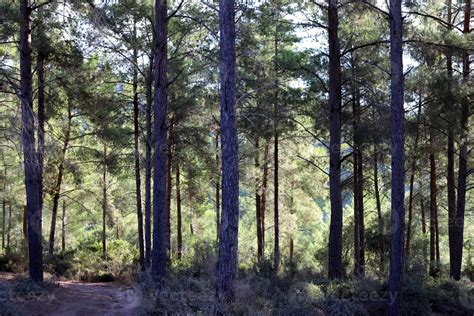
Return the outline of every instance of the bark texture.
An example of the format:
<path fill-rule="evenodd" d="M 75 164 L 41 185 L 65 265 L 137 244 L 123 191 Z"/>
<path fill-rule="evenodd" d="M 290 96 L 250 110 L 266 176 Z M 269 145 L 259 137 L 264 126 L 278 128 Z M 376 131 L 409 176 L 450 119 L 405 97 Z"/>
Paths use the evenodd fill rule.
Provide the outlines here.
<path fill-rule="evenodd" d="M 353 187 L 354 209 L 354 276 L 364 277 L 365 273 L 365 236 L 364 213 L 363 188 L 363 162 L 362 145 L 359 128 L 361 112 L 360 105 L 360 92 L 354 83 L 353 92 L 353 162 Z"/>
<path fill-rule="evenodd" d="M 470 96 L 466 95 L 462 101 L 460 122 L 461 130 L 458 170 L 457 200 L 456 205 L 456 212 L 454 222 L 454 234 L 453 250 L 454 258 L 452 258 L 452 270 L 451 277 L 456 280 L 460 280 L 462 264 L 464 233 L 464 222 L 466 203 L 466 196 L 468 171 L 467 167 L 468 155 L 469 131 L 469 116 Z M 465 5 L 463 29 L 463 33 L 468 36 L 470 32 L 470 21 L 472 9 L 472 0 L 466 0 Z M 464 84 L 469 85 L 469 81 L 470 67 L 469 52 L 465 51 L 462 56 L 463 64 L 463 80 Z"/>
<path fill-rule="evenodd" d="M 453 278 L 455 273 L 455 266 L 453 258 L 456 256 L 454 251 L 455 245 L 454 237 L 455 230 L 456 198 L 455 171 L 455 158 L 453 123 L 452 123 L 448 125 L 447 154 L 447 187 L 448 209 L 448 229 L 450 268 L 450 277 Z M 452 105 L 452 90 L 453 68 L 452 52 L 449 48 L 446 57 L 446 67 L 449 89 L 449 94 L 446 99 L 445 109 L 447 114 L 451 109 Z M 447 0 L 447 11 L 448 9 L 447 18 L 448 27 L 451 31 L 452 27 L 452 0 Z"/>
<path fill-rule="evenodd" d="M 147 268 L 149 268 L 151 263 L 151 223 L 152 211 L 151 190 L 152 156 L 152 97 L 153 75 L 153 57 L 152 55 L 146 80 L 146 142 L 145 165 L 145 237 L 144 235 L 145 243 L 145 263 Z"/>
<path fill-rule="evenodd" d="M 4 198 L 2 201 L 2 245 L 2 249 L 5 249 L 5 239 L 6 231 L 5 233 L 6 225 L 6 202 Z"/>
<path fill-rule="evenodd" d="M 257 258 L 259 263 L 261 263 L 263 258 L 263 235 L 262 210 L 262 194 L 261 190 L 262 186 L 260 182 L 260 178 L 259 176 L 260 170 L 259 139 L 258 135 L 255 140 L 255 168 L 256 172 L 255 183 L 255 200 L 256 210 L 257 246 Z"/>
<path fill-rule="evenodd" d="M 64 252 L 66 248 L 66 202 L 63 198 L 62 203 L 62 209 L 61 234 L 61 239 L 62 251 Z"/>
<path fill-rule="evenodd" d="M 406 245 L 405 249 L 406 261 L 408 263 L 410 252 L 411 233 L 413 217 L 413 211 L 414 189 L 414 183 L 416 171 L 416 164 L 418 157 L 419 130 L 420 122 L 421 118 L 422 102 L 421 95 L 420 97 L 417 115 L 417 120 L 415 134 L 415 138 L 413 150 L 413 154 L 411 164 L 409 188 L 408 214 L 407 230 L 406 235 Z"/>
<path fill-rule="evenodd" d="M 108 169 L 108 148 L 106 143 L 104 141 L 103 148 L 103 163 L 102 186 L 102 256 L 105 260 L 107 252 L 106 235 L 106 221 L 108 206 L 108 185 L 107 181 Z"/>
<path fill-rule="evenodd" d="M 429 159 L 430 161 L 430 267 L 429 271 L 430 275 L 434 277 L 438 276 L 439 270 L 439 242 L 438 225 L 438 221 L 437 190 L 437 182 L 436 165 L 434 149 L 433 136 L 431 136 L 430 142 L 431 142 Z"/>
<path fill-rule="evenodd" d="M 182 236 L 182 215 L 181 200 L 180 179 L 180 166 L 178 161 L 176 164 L 176 195 L 177 217 L 177 256 L 178 260 L 182 258 L 183 239 Z"/>
<path fill-rule="evenodd" d="M 340 43 L 338 33 L 339 22 L 338 15 L 338 5 L 337 0 L 328 0 L 328 22 L 329 56 L 329 105 L 330 113 L 329 117 L 330 135 L 330 202 L 331 208 L 330 229 L 328 250 L 328 274 L 329 278 L 333 279 L 342 277 L 342 228 L 343 223 L 342 212 L 341 175 L 340 142 L 341 143 L 341 86 Z"/>
<path fill-rule="evenodd" d="M 380 272 L 383 273 L 385 269 L 385 230 L 384 225 L 385 225 L 381 207 L 381 202 L 379 185 L 378 166 L 378 155 L 377 148 L 374 148 L 374 188 L 376 201 L 377 217 L 379 239 L 380 261 Z"/>
<path fill-rule="evenodd" d="M 264 151 L 264 158 L 262 186 L 261 207 L 260 216 L 261 214 L 262 236 L 262 249 L 263 257 L 265 254 L 265 217 L 267 202 L 268 185 L 269 167 L 270 140 L 266 140 Z"/>
<path fill-rule="evenodd" d="M 66 158 L 70 140 L 72 123 L 72 101 L 69 97 L 68 99 L 67 122 L 61 154 L 60 161 L 58 168 L 58 173 L 56 181 L 54 188 L 53 199 L 53 204 L 51 216 L 51 222 L 49 240 L 49 247 L 48 252 L 49 256 L 52 256 L 54 252 L 55 239 L 56 223 L 62 184 L 65 168 Z"/>
<path fill-rule="evenodd" d="M 404 231 L 405 219 L 404 196 L 404 182 L 405 178 L 404 165 L 405 160 L 404 145 L 404 127 L 405 123 L 404 112 L 404 78 L 402 58 L 403 51 L 402 44 L 402 36 L 403 22 L 401 10 L 401 0 L 390 0 L 390 52 L 391 74 L 391 144 L 392 158 L 391 165 L 392 169 L 391 190 L 391 241 L 390 262 L 389 285 L 389 292 L 392 298 L 389 302 L 388 315 L 402 315 L 402 292 L 404 265 Z"/>
<path fill-rule="evenodd" d="M 167 242 L 166 231 L 167 227 L 166 210 L 166 177 L 167 155 L 166 151 L 167 147 L 167 79 L 167 36 L 168 32 L 167 25 L 167 0 L 155 0 L 155 34 L 154 67 L 154 158 L 153 191 L 153 243 L 152 266 L 152 274 L 156 281 L 160 282 L 166 274 L 167 252 Z"/>
<path fill-rule="evenodd" d="M 21 89 L 20 94 L 22 114 L 22 133 L 23 153 L 25 180 L 27 218 L 28 244 L 28 265 L 30 278 L 35 282 L 43 282 L 42 234 L 42 225 L 40 195 L 40 166 L 37 153 L 35 146 L 35 131 L 32 90 L 31 53 L 31 8 L 28 0 L 20 0 L 20 35 L 19 39 L 20 61 L 20 83 Z"/>
<path fill-rule="evenodd" d="M 142 203 L 141 186 L 141 178 L 139 138 L 140 138 L 139 121 L 139 111 L 138 88 L 138 71 L 134 65 L 132 89 L 133 99 L 133 112 L 134 134 L 134 158 L 136 201 L 137 220 L 138 230 L 139 258 L 140 266 L 143 272 L 145 268 L 144 240 L 143 223 Z M 135 63 L 137 63 L 138 57 L 136 48 L 133 49 L 133 59 Z M 136 37 L 136 27 L 134 24 L 134 37 Z"/>
<path fill-rule="evenodd" d="M 220 225 L 220 212 L 221 214 L 220 208 L 221 204 L 220 191 L 220 185 L 221 177 L 220 179 L 221 171 L 220 167 L 219 146 L 219 135 L 217 132 L 215 136 L 216 164 L 216 173 L 215 192 L 215 196 L 216 218 L 216 235 L 217 233 L 216 239 L 217 243 L 219 241 Z"/>
<path fill-rule="evenodd" d="M 279 88 L 278 71 L 279 67 L 278 62 L 279 51 L 278 50 L 279 46 L 278 35 L 278 7 L 275 10 L 275 20 L 274 57 L 275 94 L 274 107 L 274 178 L 274 240 L 273 263 L 275 272 L 279 270 L 280 260 L 280 231 L 279 218 L 280 220 L 279 211 L 279 128 L 278 124 L 279 118 Z"/>
<path fill-rule="evenodd" d="M 222 313 L 227 305 L 234 300 L 234 291 L 233 284 L 236 277 L 237 267 L 239 204 L 239 182 L 238 149 L 236 110 L 236 50 L 235 43 L 236 39 L 235 20 L 235 0 L 221 0 L 219 10 L 220 42 L 220 84 L 221 142 L 222 176 L 222 217 L 220 230 L 218 262 L 217 266 L 216 295 L 216 304 L 215 313 Z"/>
<path fill-rule="evenodd" d="M 169 125 L 168 129 L 167 148 L 167 154 L 166 189 L 166 242 L 167 256 L 167 260 L 171 260 L 171 207 L 172 185 L 172 171 L 173 153 L 173 149 L 174 139 L 173 132 L 175 121 L 174 116 L 172 116 Z"/>
<path fill-rule="evenodd" d="M 38 122 L 37 126 L 38 142 L 37 146 L 38 164 L 38 179 L 39 184 L 38 186 L 39 206 L 40 216 L 42 220 L 44 194 L 43 185 L 44 159 L 45 137 L 45 123 L 46 119 L 45 106 L 45 70 L 44 66 L 46 57 L 42 51 L 38 51 L 37 62 L 37 83 L 38 87 L 37 98 L 37 112 Z"/>

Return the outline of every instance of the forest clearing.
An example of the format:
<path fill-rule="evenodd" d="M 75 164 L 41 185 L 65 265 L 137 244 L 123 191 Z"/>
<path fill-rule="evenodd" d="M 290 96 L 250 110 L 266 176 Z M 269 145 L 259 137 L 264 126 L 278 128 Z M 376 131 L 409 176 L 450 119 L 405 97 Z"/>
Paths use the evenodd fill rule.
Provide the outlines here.
<path fill-rule="evenodd" d="M 0 315 L 470 315 L 474 315 L 474 157 L 472 149 L 473 72 L 473 0 L 309 0 L 0 0 Z"/>
<path fill-rule="evenodd" d="M 53 315 L 57 316 L 66 315 L 139 315 L 136 310 L 138 306 L 133 299 L 133 288 L 127 287 L 127 288 L 105 283 L 87 283 L 75 281 L 60 281 L 52 291 L 44 292 L 44 295 L 37 295 L 33 298 L 20 295 L 8 298 L 9 303 L 13 311 L 22 315 Z M 8 290 L 3 293 L 16 293 L 8 289 L 19 285 L 12 274 L 0 273 L 0 287 Z"/>

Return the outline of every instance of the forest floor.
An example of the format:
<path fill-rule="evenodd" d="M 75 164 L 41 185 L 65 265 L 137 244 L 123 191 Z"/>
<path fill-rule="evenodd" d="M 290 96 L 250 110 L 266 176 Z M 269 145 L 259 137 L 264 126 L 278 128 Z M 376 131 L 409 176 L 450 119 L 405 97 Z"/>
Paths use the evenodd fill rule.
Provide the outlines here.
<path fill-rule="evenodd" d="M 89 283 L 74 281 L 57 281 L 57 285 L 53 289 L 42 294 L 31 297 L 23 295 L 19 295 L 14 291 L 7 292 L 9 302 L 20 315 L 86 315 L 90 316 L 95 315 L 139 315 L 137 310 L 138 304 L 134 289 L 129 286 L 125 286 L 115 283 Z M 9 273 L 4 273 L 0 272 L 0 284 L 4 288 L 13 289 L 23 276 Z M 0 297 L 0 304 L 5 297 Z"/>

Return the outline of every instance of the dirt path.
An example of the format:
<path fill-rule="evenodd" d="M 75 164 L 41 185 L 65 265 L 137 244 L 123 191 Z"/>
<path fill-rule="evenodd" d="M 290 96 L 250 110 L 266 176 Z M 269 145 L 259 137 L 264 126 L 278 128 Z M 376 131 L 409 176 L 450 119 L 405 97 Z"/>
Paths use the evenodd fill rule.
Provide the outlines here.
<path fill-rule="evenodd" d="M 112 283 L 87 283 L 71 281 L 60 281 L 59 286 L 49 293 L 36 297 L 28 299 L 20 298 L 12 291 L 8 292 L 9 298 L 17 311 L 22 315 L 52 315 L 56 316 L 65 315 L 84 315 L 88 316 L 95 315 L 138 315 L 138 309 L 140 301 L 139 291 L 131 287 L 127 287 Z M 10 274 L 0 274 L 0 284 L 8 289 L 15 283 L 15 276 Z"/>

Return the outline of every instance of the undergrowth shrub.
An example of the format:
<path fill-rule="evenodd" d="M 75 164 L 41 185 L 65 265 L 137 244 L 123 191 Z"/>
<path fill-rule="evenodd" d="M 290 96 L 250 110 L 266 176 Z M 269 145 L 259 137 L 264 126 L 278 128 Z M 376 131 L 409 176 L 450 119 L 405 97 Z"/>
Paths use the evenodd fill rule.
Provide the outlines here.
<path fill-rule="evenodd" d="M 405 278 L 404 289 L 404 293 L 403 310 L 405 315 L 430 315 L 434 314 L 449 315 L 472 315 L 474 312 L 474 305 L 472 302 L 472 292 L 474 288 L 472 283 L 466 280 L 456 281 L 446 278 L 434 278 L 426 276 L 422 273 L 417 275 L 411 275 Z"/>
<path fill-rule="evenodd" d="M 351 278 L 334 281 L 328 280 L 325 276 L 313 271 L 282 268 L 282 272 L 275 274 L 264 261 L 259 265 L 255 265 L 245 270 L 241 267 L 234 285 L 235 299 L 233 303 L 225 308 L 231 315 L 385 315 L 389 301 L 387 281 L 374 278 Z M 208 255 L 212 260 L 202 260 L 202 253 L 197 252 L 199 257 L 171 266 L 164 287 L 159 295 L 150 276 L 145 273 L 139 274 L 138 280 L 142 295 L 142 313 L 147 314 L 164 313 L 185 315 L 194 314 L 212 314 L 215 301 L 215 284 L 214 280 L 215 257 L 212 253 Z M 434 313 L 442 315 L 473 315 L 469 306 L 472 294 L 472 283 L 465 281 L 458 282 L 441 278 L 435 279 L 426 277 L 422 270 L 413 269 L 406 277 L 404 288 L 403 315 L 430 315 Z"/>
<path fill-rule="evenodd" d="M 68 277 L 66 278 L 72 277 L 72 271 L 74 264 L 78 260 L 74 257 L 76 252 L 73 250 L 69 250 L 67 251 L 63 251 L 56 253 L 52 256 L 46 256 L 44 264 L 45 271 L 50 273 L 58 277 Z"/>
<path fill-rule="evenodd" d="M 29 300 L 41 298 L 47 299 L 47 297 L 53 293 L 53 291 L 59 287 L 59 284 L 53 279 L 44 281 L 40 283 L 34 282 L 28 278 L 24 278 L 14 282 L 10 288 L 11 294 L 15 298 L 20 298 L 25 300 Z"/>
<path fill-rule="evenodd" d="M 26 270 L 26 266 L 24 261 L 24 257 L 19 253 L 13 252 L 9 252 L 4 255 L 0 256 L 0 271 L 3 272 L 20 273 L 25 271 Z"/>
<path fill-rule="evenodd" d="M 107 250 L 107 254 L 106 258 L 102 258 L 102 250 L 100 242 L 80 244 L 75 253 L 71 271 L 75 278 L 85 281 L 94 282 L 110 282 L 119 279 L 123 281 L 129 281 L 131 277 L 138 269 L 138 252 L 136 248 L 128 242 L 124 240 L 114 240 L 108 243 Z"/>

